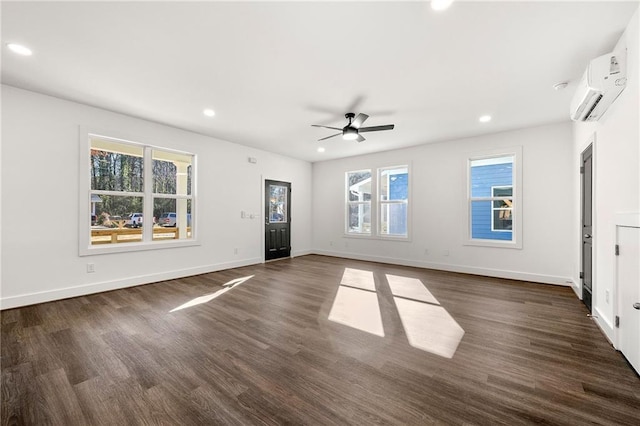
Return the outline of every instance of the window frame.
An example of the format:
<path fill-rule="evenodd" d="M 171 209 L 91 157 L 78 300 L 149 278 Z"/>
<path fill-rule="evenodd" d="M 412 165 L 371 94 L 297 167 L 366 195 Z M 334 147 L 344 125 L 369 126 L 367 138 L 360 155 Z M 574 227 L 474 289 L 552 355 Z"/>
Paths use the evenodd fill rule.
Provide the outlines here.
<path fill-rule="evenodd" d="M 381 167 L 377 168 L 376 194 L 377 202 L 377 236 L 384 239 L 393 239 L 408 240 L 410 233 L 410 218 L 409 209 L 411 193 L 410 192 L 410 169 L 408 164 L 404 165 Z M 397 169 L 406 169 L 407 173 L 407 200 L 382 200 L 378 190 L 380 185 L 378 185 L 382 178 L 383 171 L 394 170 Z M 393 204 L 405 205 L 407 214 L 406 223 L 406 235 L 392 234 L 382 234 L 382 212 L 383 206 Z"/>
<path fill-rule="evenodd" d="M 501 248 L 518 249 L 522 249 L 523 245 L 523 220 L 522 185 L 523 181 L 522 176 L 523 151 L 522 146 L 515 146 L 513 147 L 503 148 L 468 154 L 465 159 L 464 163 L 467 189 L 466 190 L 464 202 L 466 206 L 464 209 L 466 227 L 465 225 L 464 245 Z M 512 171 L 512 197 L 471 197 L 471 165 L 473 161 L 482 160 L 488 160 L 494 158 L 513 156 Z M 475 238 L 472 237 L 472 203 L 479 201 L 494 201 L 502 199 L 512 199 L 512 240 L 498 240 Z M 491 225 L 493 230 L 493 203 L 491 209 Z M 510 232 L 505 230 L 495 232 Z"/>
<path fill-rule="evenodd" d="M 197 229 L 196 225 L 197 215 L 196 189 L 197 185 L 197 154 L 142 142 L 138 138 L 124 137 L 110 131 L 97 131 L 80 125 L 79 174 L 79 209 L 78 230 L 79 256 L 87 256 L 111 253 L 120 253 L 201 245 L 197 237 Z M 185 239 L 153 240 L 153 226 L 142 226 L 142 241 L 119 244 L 108 244 L 92 245 L 91 238 L 91 226 L 83 218 L 91 218 L 91 196 L 95 195 L 130 196 L 142 197 L 143 209 L 143 223 L 153 223 L 153 208 L 154 198 L 191 199 L 191 238 Z M 95 190 L 91 188 L 91 178 L 88 163 L 91 156 L 92 139 L 96 138 L 143 149 L 143 192 L 132 192 L 105 190 Z M 153 150 L 180 155 L 190 156 L 192 160 L 191 187 L 191 195 L 153 193 Z"/>
<path fill-rule="evenodd" d="M 373 234 L 373 227 L 374 213 L 372 207 L 372 199 L 360 201 L 353 201 L 349 200 L 349 193 L 350 189 L 349 180 L 349 175 L 361 172 L 367 172 L 370 174 L 371 192 L 371 197 L 373 197 L 374 192 L 374 175 L 371 169 L 358 169 L 358 170 L 345 171 L 345 184 L 344 188 L 345 204 L 345 209 L 344 232 L 346 236 L 353 237 L 371 237 Z M 354 205 L 369 205 L 370 221 L 371 224 L 369 232 L 354 232 L 349 230 L 350 207 Z"/>
<path fill-rule="evenodd" d="M 412 166 L 410 162 L 401 164 L 388 166 L 387 165 L 376 167 L 347 170 L 344 173 L 344 179 L 345 185 L 343 189 L 345 198 L 344 237 L 350 238 L 397 241 L 411 241 L 411 225 L 412 219 L 410 199 L 412 195 L 411 186 L 411 173 Z M 379 192 L 379 183 L 382 172 L 386 170 L 400 169 L 401 168 L 406 168 L 408 177 L 407 186 L 407 200 L 381 200 Z M 407 215 L 407 235 L 381 234 L 381 215 L 382 205 L 388 205 L 391 204 L 405 204 Z M 357 172 L 370 172 L 371 178 L 371 199 L 368 201 L 349 201 L 349 175 Z M 371 230 L 367 233 L 363 233 L 349 232 L 349 206 L 353 204 L 369 204 Z"/>

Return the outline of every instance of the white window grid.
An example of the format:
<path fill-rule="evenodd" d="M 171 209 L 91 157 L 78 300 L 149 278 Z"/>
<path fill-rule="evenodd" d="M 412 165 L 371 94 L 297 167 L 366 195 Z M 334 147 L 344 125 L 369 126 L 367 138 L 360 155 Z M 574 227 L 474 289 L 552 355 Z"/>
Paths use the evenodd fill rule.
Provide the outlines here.
<path fill-rule="evenodd" d="M 85 197 L 82 192 L 88 197 L 89 202 L 80 202 L 80 218 L 88 218 L 90 214 L 89 205 L 93 195 L 105 195 L 127 197 L 143 197 L 143 223 L 153 223 L 153 203 L 155 198 L 159 198 L 191 201 L 191 238 L 165 241 L 153 239 L 153 226 L 143 226 L 141 235 L 142 241 L 123 244 L 108 244 L 93 246 L 91 242 L 91 231 L 83 219 L 79 221 L 79 254 L 82 256 L 115 252 L 139 251 L 162 248 L 169 246 L 185 246 L 198 245 L 195 222 L 196 218 L 195 210 L 196 206 L 195 188 L 196 174 L 196 155 L 192 153 L 136 142 L 126 139 L 104 135 L 81 128 L 81 183 L 80 187 L 81 195 L 81 200 Z M 93 139 L 105 140 L 143 150 L 143 191 L 139 192 L 104 190 L 91 189 L 90 176 L 88 169 L 85 165 L 90 155 Z M 160 152 L 177 154 L 191 157 L 191 194 L 165 194 L 152 192 L 153 172 L 153 150 Z"/>
<path fill-rule="evenodd" d="M 491 228 L 492 232 L 512 232 L 512 229 L 496 229 L 495 224 L 495 217 L 494 213 L 497 211 L 509 212 L 511 220 L 513 220 L 513 208 L 514 210 L 513 201 L 513 196 L 495 196 L 495 189 L 511 189 L 513 195 L 513 186 L 509 185 L 504 186 L 491 186 L 491 193 L 492 194 L 491 201 Z M 500 201 L 511 202 L 511 207 L 495 207 L 493 201 Z"/>

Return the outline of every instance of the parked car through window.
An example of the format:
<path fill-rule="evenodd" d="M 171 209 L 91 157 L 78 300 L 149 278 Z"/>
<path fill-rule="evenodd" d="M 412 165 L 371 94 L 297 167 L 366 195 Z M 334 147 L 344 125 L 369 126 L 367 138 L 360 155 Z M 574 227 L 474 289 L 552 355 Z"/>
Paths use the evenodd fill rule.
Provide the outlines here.
<path fill-rule="evenodd" d="M 168 213 L 163 213 L 160 217 L 158 221 L 158 225 L 165 227 L 175 227 L 176 225 L 177 220 L 177 216 L 175 212 L 170 212 Z M 187 226 L 191 226 L 191 214 L 187 214 Z"/>

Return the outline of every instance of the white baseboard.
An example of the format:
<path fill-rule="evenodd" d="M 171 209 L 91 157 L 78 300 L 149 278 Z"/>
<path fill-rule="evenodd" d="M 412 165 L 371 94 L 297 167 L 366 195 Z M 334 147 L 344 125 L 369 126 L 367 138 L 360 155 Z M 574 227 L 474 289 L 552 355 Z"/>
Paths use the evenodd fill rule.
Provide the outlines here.
<path fill-rule="evenodd" d="M 455 265 L 388 257 L 357 254 L 353 253 L 322 250 L 314 250 L 313 253 L 323 255 L 383 263 L 423 268 L 462 273 L 508 279 L 566 286 L 571 286 L 573 282 L 572 278 L 505 270 L 484 268 L 460 265 Z"/>
<path fill-rule="evenodd" d="M 598 309 L 597 307 L 593 307 L 593 318 L 595 322 L 599 327 L 602 331 L 605 336 L 615 348 L 614 339 L 614 333 L 615 333 L 613 325 Z"/>
<path fill-rule="evenodd" d="M 0 310 L 8 309 L 90 294 L 157 282 L 250 265 L 259 264 L 264 261 L 260 258 L 253 258 L 244 260 L 171 271 L 167 272 L 130 277 L 115 280 L 76 286 L 40 292 L 0 298 Z M 344 252 L 306 249 L 292 252 L 292 257 L 296 257 L 311 254 L 316 254 L 383 263 L 440 270 L 486 276 L 558 285 L 571 286 L 578 295 L 576 283 L 570 278 L 503 270 L 437 263 L 389 257 L 365 255 Z M 612 327 L 605 322 L 601 327 L 611 340 L 613 334 Z"/>
<path fill-rule="evenodd" d="M 293 250 L 291 254 L 291 257 L 297 257 L 311 254 L 315 254 L 314 253 L 311 249 L 306 249 L 304 250 Z"/>
<path fill-rule="evenodd" d="M 574 280 L 572 280 L 571 287 L 578 298 L 578 299 L 582 300 L 582 295 L 581 288 L 579 284 L 579 283 Z"/>
<path fill-rule="evenodd" d="M 154 274 L 144 275 L 115 280 L 70 287 L 34 293 L 25 294 L 3 298 L 0 299 L 0 310 L 8 309 L 73 297 L 83 296 L 95 293 L 120 289 L 140 285 L 207 273 L 250 265 L 263 263 L 261 258 L 253 258 L 240 261 L 210 265 L 194 268 L 183 269 Z"/>

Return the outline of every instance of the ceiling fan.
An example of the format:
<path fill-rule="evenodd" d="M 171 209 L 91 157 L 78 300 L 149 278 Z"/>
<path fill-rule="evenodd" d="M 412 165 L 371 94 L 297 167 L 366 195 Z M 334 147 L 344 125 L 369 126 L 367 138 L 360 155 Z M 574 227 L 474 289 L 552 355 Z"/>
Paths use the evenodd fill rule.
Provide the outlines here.
<path fill-rule="evenodd" d="M 365 127 L 361 127 L 365 120 L 367 120 L 369 116 L 360 112 L 356 118 L 355 114 L 350 112 L 345 114 L 345 118 L 349 121 L 345 127 L 341 128 L 319 125 L 311 125 L 314 127 L 326 128 L 339 131 L 341 132 L 319 139 L 319 141 L 325 140 L 337 136 L 342 135 L 344 140 L 356 140 L 360 143 L 366 139 L 359 133 L 366 132 L 389 130 L 395 129 L 393 124 L 387 125 Z"/>

